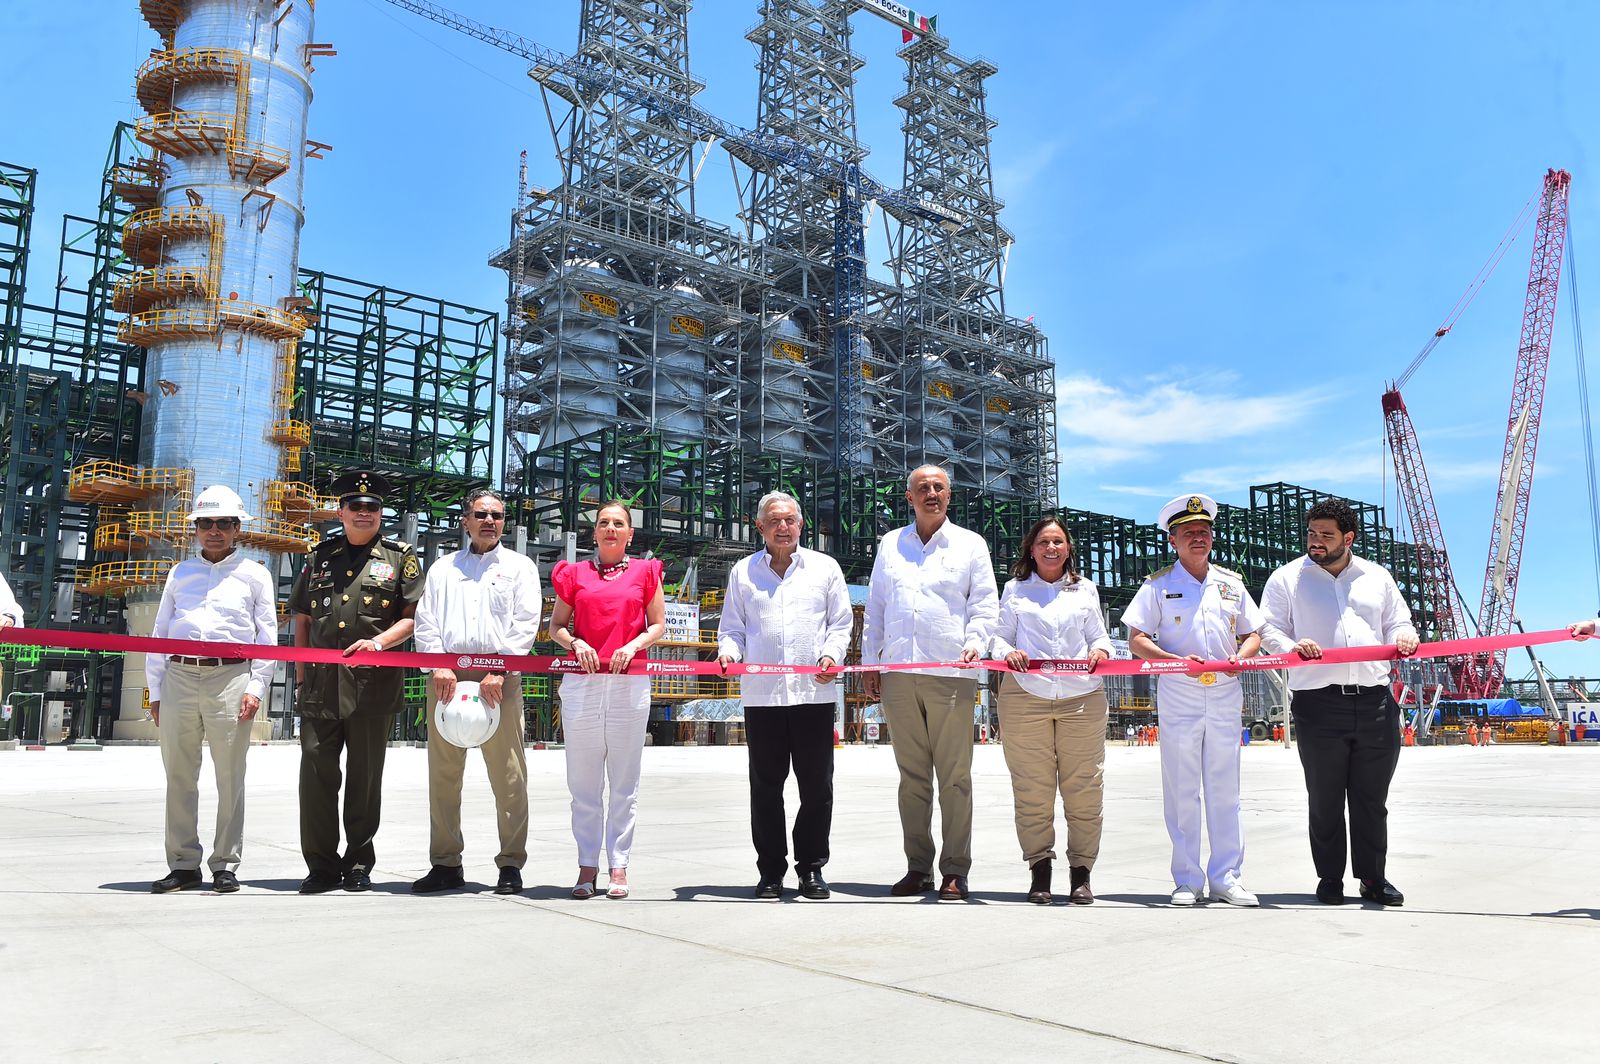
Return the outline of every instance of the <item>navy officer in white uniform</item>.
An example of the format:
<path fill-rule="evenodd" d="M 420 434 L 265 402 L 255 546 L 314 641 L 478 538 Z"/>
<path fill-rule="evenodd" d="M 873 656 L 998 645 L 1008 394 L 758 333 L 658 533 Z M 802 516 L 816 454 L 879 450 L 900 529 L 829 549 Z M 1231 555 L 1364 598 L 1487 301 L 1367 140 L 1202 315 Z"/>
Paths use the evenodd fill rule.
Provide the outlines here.
<path fill-rule="evenodd" d="M 1258 899 L 1242 885 L 1243 842 L 1240 821 L 1240 736 L 1243 695 L 1239 679 L 1228 671 L 1159 676 L 1156 694 L 1165 822 L 1172 844 L 1173 905 L 1195 905 L 1208 882 L 1211 899 L 1242 906 L 1258 906 Z M 1173 499 L 1162 508 L 1158 520 L 1179 560 L 1148 577 L 1124 613 L 1131 653 L 1142 659 L 1237 660 L 1255 655 L 1260 647 L 1261 614 L 1239 574 L 1210 563 L 1217 503 L 1205 494 L 1189 494 Z M 1209 864 L 1201 866 L 1201 808 L 1211 850 Z"/>

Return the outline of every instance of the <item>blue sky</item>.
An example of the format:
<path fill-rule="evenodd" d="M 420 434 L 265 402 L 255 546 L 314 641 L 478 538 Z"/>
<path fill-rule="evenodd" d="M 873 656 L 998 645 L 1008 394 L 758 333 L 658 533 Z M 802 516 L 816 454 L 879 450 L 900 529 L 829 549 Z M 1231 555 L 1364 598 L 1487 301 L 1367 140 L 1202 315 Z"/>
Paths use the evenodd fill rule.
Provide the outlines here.
<path fill-rule="evenodd" d="M 1285 479 L 1395 506 L 1377 397 L 1439 324 L 1551 165 L 1573 172 L 1572 233 L 1581 272 L 1600 223 L 1600 187 L 1589 164 L 1600 154 L 1600 70 L 1591 60 L 1600 6 L 1586 3 L 1028 3 L 926 3 L 959 54 L 990 58 L 1001 70 L 989 83 L 997 190 L 1018 243 L 1009 261 L 1008 310 L 1040 322 L 1058 363 L 1063 502 L 1150 521 L 1166 497 L 1193 489 L 1245 504 L 1249 485 Z M 504 281 L 484 261 L 504 241 L 519 149 L 528 148 L 533 182 L 555 184 L 552 146 L 539 96 L 516 59 L 373 0 L 322 0 L 317 35 L 340 53 L 318 62 L 310 135 L 335 149 L 308 167 L 302 264 L 488 307 L 500 306 Z M 132 75 L 156 40 L 131 0 L 60 0 L 7 11 L 8 62 L 0 71 L 0 157 L 41 170 L 32 296 L 43 303 L 53 275 L 59 214 L 92 210 L 112 122 L 136 116 Z M 1460 582 L 1475 605 L 1486 552 L 1532 233 L 1524 233 L 1461 322 L 1407 388 Z M 1518 606 L 1528 628 L 1545 628 L 1597 610 L 1567 288 L 1563 284 Z M 758 21 L 756 0 L 699 0 L 691 16 L 692 67 L 708 84 L 700 105 L 741 125 L 755 122 L 756 50 L 742 35 Z M 854 45 L 864 58 L 856 104 L 869 172 L 892 185 L 901 183 L 899 32 L 866 13 L 856 15 Z M 579 0 L 451 0 L 458 10 L 566 52 L 575 45 Z M 705 214 L 733 223 L 726 157 L 713 155 L 700 196 Z M 1560 671 L 1600 674 L 1592 648 L 1562 647 L 1548 655 Z M 1579 308 L 1597 322 L 1592 283 Z"/>

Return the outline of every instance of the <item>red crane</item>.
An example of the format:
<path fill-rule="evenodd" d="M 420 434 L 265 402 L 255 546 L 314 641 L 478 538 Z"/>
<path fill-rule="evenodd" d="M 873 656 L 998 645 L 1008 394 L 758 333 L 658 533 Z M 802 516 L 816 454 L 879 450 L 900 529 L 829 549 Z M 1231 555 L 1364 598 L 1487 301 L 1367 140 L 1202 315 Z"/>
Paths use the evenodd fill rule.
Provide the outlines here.
<path fill-rule="evenodd" d="M 1511 631 L 1520 564 L 1528 513 L 1541 415 L 1567 230 L 1570 175 L 1566 170 L 1549 170 L 1546 175 L 1536 228 L 1495 513 L 1478 622 L 1481 636 L 1505 635 Z M 1474 655 L 1471 672 L 1480 680 L 1478 697 L 1491 697 L 1498 692 L 1503 677 L 1505 653 Z"/>
<path fill-rule="evenodd" d="M 1477 627 L 1481 635 L 1508 634 L 1514 621 L 1513 609 L 1533 476 L 1534 462 L 1567 227 L 1569 172 L 1552 169 L 1546 173 L 1537 209 L 1534 244 L 1487 571 Z M 1382 398 L 1388 442 L 1394 458 L 1398 490 L 1414 534 L 1424 607 L 1432 610 L 1442 639 L 1461 639 L 1468 634 L 1432 492 L 1414 427 L 1399 390 L 1452 327 L 1493 269 L 1526 219 L 1526 208 L 1444 324 Z M 1504 652 L 1451 661 L 1454 697 L 1488 698 L 1498 693 L 1504 675 Z"/>

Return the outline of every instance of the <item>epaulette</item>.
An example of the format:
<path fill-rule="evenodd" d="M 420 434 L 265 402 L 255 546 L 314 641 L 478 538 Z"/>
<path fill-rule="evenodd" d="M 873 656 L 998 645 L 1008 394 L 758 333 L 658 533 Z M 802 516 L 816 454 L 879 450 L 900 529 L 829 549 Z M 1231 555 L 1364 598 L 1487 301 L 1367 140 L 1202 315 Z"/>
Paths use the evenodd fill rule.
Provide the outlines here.
<path fill-rule="evenodd" d="M 1245 579 L 1241 573 L 1213 563 L 1211 567 L 1226 575 L 1234 577 L 1242 582 Z"/>
<path fill-rule="evenodd" d="M 1175 567 L 1175 563 L 1166 566 L 1149 574 L 1145 580 L 1153 580 L 1164 576 L 1172 572 Z"/>

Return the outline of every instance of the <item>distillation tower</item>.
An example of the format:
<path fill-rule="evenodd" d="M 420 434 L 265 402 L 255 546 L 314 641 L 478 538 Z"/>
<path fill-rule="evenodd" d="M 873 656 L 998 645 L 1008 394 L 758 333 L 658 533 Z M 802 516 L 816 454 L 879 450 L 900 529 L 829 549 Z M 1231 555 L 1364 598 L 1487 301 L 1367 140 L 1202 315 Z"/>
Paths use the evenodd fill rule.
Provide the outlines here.
<path fill-rule="evenodd" d="M 145 388 L 132 398 L 143 406 L 137 466 L 97 460 L 72 469 L 67 493 L 74 501 L 100 504 L 95 548 L 128 550 L 130 560 L 102 563 L 80 574 L 80 589 L 97 594 L 124 594 L 129 632 L 148 634 L 167 569 L 191 549 L 192 528 L 186 517 L 197 491 L 214 483 L 235 488 L 254 517 L 240 537 L 241 549 L 278 573 L 281 555 L 309 550 L 317 535 L 303 521 L 320 502 L 295 481 L 311 428 L 292 417 L 298 344 L 308 325 L 297 277 L 311 64 L 314 4 L 273 0 L 141 0 L 142 15 L 163 41 L 138 72 L 134 87 L 145 116 L 135 123 L 134 136 L 153 151 L 146 181 L 126 191 L 143 201 L 121 231 L 123 252 L 137 268 L 115 286 L 112 304 L 124 315 L 118 339 L 145 349 Z M 122 706 L 114 737 L 135 738 L 146 732 L 143 667 L 133 656 L 124 665 Z"/>

